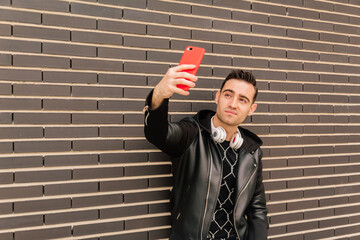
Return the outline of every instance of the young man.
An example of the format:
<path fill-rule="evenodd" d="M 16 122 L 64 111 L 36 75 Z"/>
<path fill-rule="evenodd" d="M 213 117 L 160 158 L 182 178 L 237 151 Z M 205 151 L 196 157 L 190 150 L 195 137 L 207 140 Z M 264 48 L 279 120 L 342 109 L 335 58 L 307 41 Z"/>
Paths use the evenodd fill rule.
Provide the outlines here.
<path fill-rule="evenodd" d="M 177 87 L 177 83 L 194 87 L 197 80 L 196 76 L 181 71 L 194 68 L 194 65 L 181 65 L 170 69 L 147 97 L 145 111 L 145 135 L 148 140 L 164 152 L 174 157 L 173 164 L 174 186 L 172 193 L 172 228 L 170 240 L 258 240 L 267 239 L 267 231 L 268 227 L 266 201 L 262 179 L 262 152 L 260 148 L 262 141 L 253 133 L 238 126 L 256 110 L 255 100 L 258 92 L 255 79 L 252 74 L 240 70 L 232 71 L 223 82 L 221 89 L 217 92 L 215 101 L 217 105 L 216 112 L 205 110 L 198 112 L 194 117 L 184 119 L 176 123 L 168 123 L 168 100 L 174 93 L 186 96 L 190 93 Z"/>

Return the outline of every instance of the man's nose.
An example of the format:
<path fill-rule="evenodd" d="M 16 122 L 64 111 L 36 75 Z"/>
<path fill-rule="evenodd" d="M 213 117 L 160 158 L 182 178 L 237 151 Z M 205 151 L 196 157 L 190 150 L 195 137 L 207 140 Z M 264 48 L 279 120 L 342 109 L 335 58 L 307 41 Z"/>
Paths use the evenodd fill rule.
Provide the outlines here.
<path fill-rule="evenodd" d="M 233 108 L 236 108 L 237 104 L 237 99 L 236 98 L 232 98 L 230 102 L 230 106 Z"/>

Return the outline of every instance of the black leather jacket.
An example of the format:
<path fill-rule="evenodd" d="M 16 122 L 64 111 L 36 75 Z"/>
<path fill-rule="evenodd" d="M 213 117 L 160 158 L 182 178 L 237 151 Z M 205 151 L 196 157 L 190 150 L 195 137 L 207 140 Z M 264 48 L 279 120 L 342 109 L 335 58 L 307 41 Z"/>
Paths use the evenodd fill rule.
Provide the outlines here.
<path fill-rule="evenodd" d="M 164 101 L 160 107 L 154 110 L 149 109 L 152 93 L 147 98 L 145 110 L 145 135 L 147 139 L 165 153 L 175 157 L 173 163 L 174 187 L 172 191 L 172 227 L 171 240 L 206 240 L 213 214 L 215 210 L 222 178 L 222 163 L 218 149 L 211 136 L 210 129 L 210 120 L 215 112 L 207 110 L 201 111 L 192 118 L 188 118 L 176 123 L 168 123 L 168 100 Z M 262 141 L 254 133 L 239 127 L 245 142 L 239 150 L 239 158 L 237 182 L 237 196 L 235 204 L 233 221 L 239 240 L 260 240 L 267 239 L 268 222 L 265 195 L 262 180 L 262 152 L 260 148 Z"/>

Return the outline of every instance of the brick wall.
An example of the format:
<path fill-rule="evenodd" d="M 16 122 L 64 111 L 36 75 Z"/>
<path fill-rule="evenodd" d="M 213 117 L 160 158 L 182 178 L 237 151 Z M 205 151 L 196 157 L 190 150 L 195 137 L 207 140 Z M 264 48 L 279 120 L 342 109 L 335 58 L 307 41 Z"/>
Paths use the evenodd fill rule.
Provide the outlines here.
<path fill-rule="evenodd" d="M 214 109 L 214 94 L 223 79 L 232 68 L 251 70 L 257 78 L 260 90 L 257 113 L 245 122 L 244 126 L 260 135 L 264 141 L 264 175 L 268 202 L 270 226 L 269 239 L 359 239 L 360 235 L 360 41 L 360 0 L 271 0 L 267 1 L 207 0 L 160 1 L 155 0 L 0 0 L 0 239 L 8 240 L 35 239 L 101 239 L 142 240 L 167 239 L 169 232 L 169 194 L 171 187 L 171 161 L 144 139 L 142 110 L 145 96 L 171 65 L 176 66 L 186 45 L 203 46 L 207 52 L 198 73 L 199 82 L 189 97 L 175 96 L 170 105 L 172 120 L 178 120 L 204 108 Z"/>

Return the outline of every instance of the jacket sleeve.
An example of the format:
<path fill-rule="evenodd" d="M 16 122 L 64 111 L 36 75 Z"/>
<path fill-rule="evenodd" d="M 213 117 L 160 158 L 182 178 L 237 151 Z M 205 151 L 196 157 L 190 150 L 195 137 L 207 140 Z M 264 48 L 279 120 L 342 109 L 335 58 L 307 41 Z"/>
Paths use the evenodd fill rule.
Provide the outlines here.
<path fill-rule="evenodd" d="M 257 179 L 257 183 L 255 191 L 246 211 L 249 233 L 248 231 L 249 240 L 267 240 L 268 227 L 269 227 L 268 223 L 266 202 L 265 193 L 263 182 L 262 171 L 262 152 L 260 148 L 258 167 Z"/>
<path fill-rule="evenodd" d="M 171 156 L 176 157 L 180 156 L 189 146 L 194 139 L 198 132 L 197 128 L 194 124 L 189 121 L 183 120 L 177 123 L 170 123 L 168 120 L 168 107 L 169 99 L 165 99 L 160 106 L 156 109 L 150 109 L 152 96 L 153 91 L 151 91 L 146 100 L 144 124 L 144 130 L 146 139 L 157 147 L 165 153 Z"/>

